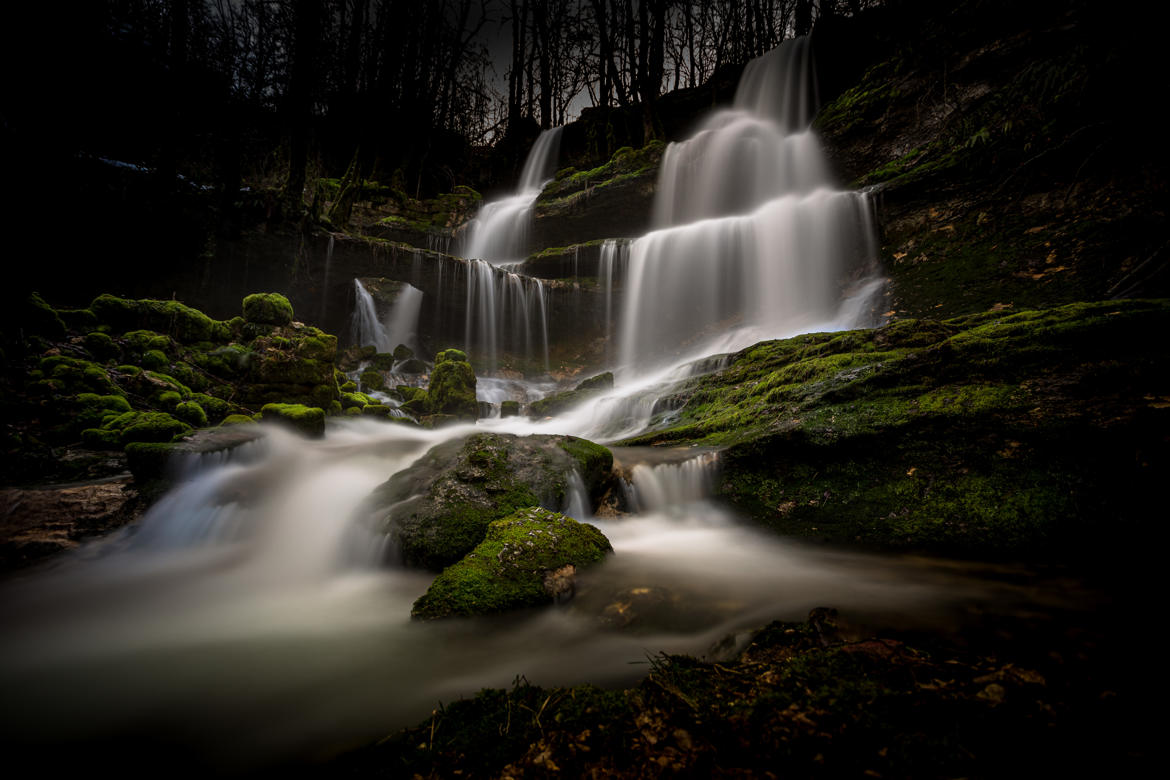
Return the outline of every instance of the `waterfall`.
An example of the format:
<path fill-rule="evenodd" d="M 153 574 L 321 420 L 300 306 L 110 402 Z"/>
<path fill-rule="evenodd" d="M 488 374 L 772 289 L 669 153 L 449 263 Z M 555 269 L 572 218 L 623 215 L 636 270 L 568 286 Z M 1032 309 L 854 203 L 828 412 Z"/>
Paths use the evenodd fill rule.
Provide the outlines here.
<path fill-rule="evenodd" d="M 420 348 L 418 336 L 418 326 L 423 296 L 422 291 L 407 283 L 398 294 L 386 318 L 387 325 L 386 330 L 388 342 L 392 349 L 401 343 L 417 353 Z"/>
<path fill-rule="evenodd" d="M 391 351 L 394 345 L 389 344 L 389 338 L 385 327 L 378 316 L 376 306 L 372 296 L 359 279 L 354 278 L 355 292 L 355 304 L 351 320 L 351 342 L 358 346 L 373 345 L 381 352 Z"/>
<path fill-rule="evenodd" d="M 373 296 L 360 280 L 355 278 L 355 305 L 351 320 L 351 342 L 357 345 L 374 345 L 382 353 L 391 352 L 398 344 L 404 344 L 414 350 L 418 350 L 418 325 L 423 293 L 412 285 L 404 284 L 391 305 L 384 318 L 379 316 Z"/>
<path fill-rule="evenodd" d="M 495 265 L 521 261 L 528 250 L 527 243 L 533 205 L 545 183 L 554 171 L 559 151 L 561 127 L 556 127 L 542 132 L 530 151 L 523 169 L 519 188 L 513 195 L 484 204 L 475 218 L 467 226 L 460 242 L 459 254 L 464 257 L 484 260 Z"/>
<path fill-rule="evenodd" d="M 833 189 L 826 160 L 810 124 L 815 103 L 807 39 L 790 40 L 746 66 L 732 109 L 715 112 L 691 139 L 668 146 L 660 170 L 654 212 L 656 230 L 632 243 L 620 322 L 619 365 L 627 370 L 679 360 L 698 353 L 741 348 L 755 341 L 816 329 L 833 329 L 855 325 L 854 313 L 864 308 L 854 300 L 859 295 L 846 284 L 874 265 L 876 254 L 870 206 L 864 194 Z M 872 292 L 874 285 L 859 285 L 860 295 Z"/>
<path fill-rule="evenodd" d="M 665 463 L 653 465 L 637 464 L 631 472 L 632 497 L 639 512 L 665 511 L 681 508 L 688 504 L 710 498 L 714 493 L 719 457 L 714 453 L 704 453 L 679 463 Z"/>
<path fill-rule="evenodd" d="M 547 290 L 539 279 L 503 270 L 481 260 L 470 260 L 467 264 L 465 331 L 465 348 L 482 366 L 487 373 L 494 373 L 498 367 L 500 353 L 504 351 L 523 356 L 529 364 L 538 363 L 546 372 L 549 367 L 547 308 Z"/>

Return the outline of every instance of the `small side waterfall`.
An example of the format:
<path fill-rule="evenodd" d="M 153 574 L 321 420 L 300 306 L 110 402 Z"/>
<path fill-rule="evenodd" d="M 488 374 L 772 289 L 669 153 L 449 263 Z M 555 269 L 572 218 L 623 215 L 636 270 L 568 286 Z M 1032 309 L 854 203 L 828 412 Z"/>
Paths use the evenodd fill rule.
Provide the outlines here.
<path fill-rule="evenodd" d="M 660 170 L 654 216 L 659 229 L 635 241 L 631 247 L 619 336 L 619 366 L 637 372 L 649 364 L 673 362 L 696 353 L 737 349 L 756 341 L 816 329 L 834 329 L 857 324 L 852 314 L 863 307 L 841 301 L 871 293 L 876 285 L 855 284 L 875 264 L 876 252 L 870 205 L 862 193 L 834 190 L 819 142 L 809 126 L 816 107 L 808 43 L 804 38 L 792 40 L 748 64 L 738 88 L 734 109 L 715 112 L 692 139 L 668 146 Z"/>
<path fill-rule="evenodd" d="M 417 353 L 420 348 L 418 335 L 420 314 L 424 293 L 411 285 L 405 285 L 396 298 L 387 317 L 387 337 L 392 349 L 401 343 Z"/>
<path fill-rule="evenodd" d="M 355 345 L 374 345 L 378 352 L 392 352 L 397 345 L 404 344 L 416 352 L 419 347 L 418 328 L 423 292 L 408 284 L 403 285 L 385 315 L 380 317 L 374 297 L 360 280 L 354 278 L 355 304 L 351 320 L 351 340 Z"/>
<path fill-rule="evenodd" d="M 631 490 L 636 512 L 667 511 L 710 498 L 714 493 L 719 461 L 716 453 L 708 452 L 678 463 L 665 463 L 654 465 L 638 464 L 631 470 Z"/>
<path fill-rule="evenodd" d="M 380 353 L 392 350 L 394 345 L 387 346 L 389 339 L 386 329 L 378 315 L 375 303 L 372 296 L 360 280 L 355 278 L 354 282 L 355 294 L 355 303 L 353 313 L 351 317 L 351 342 L 357 345 L 374 345 Z"/>
<path fill-rule="evenodd" d="M 511 196 L 484 204 L 476 217 L 466 227 L 457 253 L 466 258 L 484 260 L 494 265 L 521 261 L 526 252 L 532 207 L 544 184 L 551 176 L 557 163 L 562 127 L 542 131 L 528 156 L 522 174 L 519 189 Z"/>

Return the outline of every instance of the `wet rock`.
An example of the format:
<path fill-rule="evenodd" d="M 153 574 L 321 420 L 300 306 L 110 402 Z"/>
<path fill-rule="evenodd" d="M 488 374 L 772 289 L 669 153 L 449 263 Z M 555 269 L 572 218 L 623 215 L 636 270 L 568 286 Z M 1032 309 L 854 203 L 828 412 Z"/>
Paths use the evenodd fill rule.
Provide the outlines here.
<path fill-rule="evenodd" d="M 569 476 L 574 470 L 582 474 L 591 496 L 605 491 L 613 458 L 606 448 L 570 436 L 538 436 L 518 437 L 505 434 L 475 433 L 462 440 L 448 441 L 433 448 L 411 467 L 398 473 L 376 490 L 366 505 L 374 523 L 392 538 L 398 557 L 407 564 L 438 570 L 462 558 L 484 539 L 489 524 L 525 507 L 539 506 L 556 511 L 568 505 Z"/>
<path fill-rule="evenodd" d="M 529 416 L 537 418 L 555 416 L 585 401 L 612 390 L 613 386 L 613 372 L 605 372 L 580 382 L 574 389 L 552 394 L 529 404 Z"/>
<path fill-rule="evenodd" d="M 596 563 L 613 551 L 610 543 L 598 529 L 564 515 L 531 506 L 489 524 L 483 541 L 457 563 L 445 569 L 412 607 L 412 617 L 422 619 L 488 614 L 555 603 L 572 597 L 576 568 Z"/>
<path fill-rule="evenodd" d="M 136 518 L 138 513 L 137 494 L 127 476 L 90 484 L 28 488 L 13 488 L 0 490 L 0 571 L 7 571 L 36 563 L 51 555 L 75 548 L 85 539 L 103 534 L 122 526 Z"/>

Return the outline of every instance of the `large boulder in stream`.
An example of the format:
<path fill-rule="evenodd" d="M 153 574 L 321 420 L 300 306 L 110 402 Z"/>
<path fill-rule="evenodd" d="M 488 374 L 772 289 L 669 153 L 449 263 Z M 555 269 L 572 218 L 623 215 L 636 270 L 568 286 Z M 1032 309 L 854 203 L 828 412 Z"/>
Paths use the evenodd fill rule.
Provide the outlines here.
<path fill-rule="evenodd" d="M 573 596 L 575 570 L 599 561 L 612 551 L 609 541 L 596 527 L 538 507 L 528 507 L 490 524 L 483 541 L 457 563 L 445 569 L 412 607 L 412 617 L 424 619 L 488 614 L 554 603 Z"/>
<path fill-rule="evenodd" d="M 479 415 L 479 406 L 476 396 L 476 377 L 473 369 L 464 352 L 456 349 L 449 349 L 437 353 L 427 392 L 429 409 L 432 415 L 452 415 L 458 418 L 474 421 Z"/>
<path fill-rule="evenodd" d="M 409 565 L 439 570 L 461 559 L 483 541 L 491 523 L 524 508 L 539 506 L 557 511 L 567 506 L 575 473 L 581 476 L 591 501 L 596 502 L 609 488 L 613 456 L 606 448 L 576 437 L 538 435 L 523 437 L 505 434 L 477 433 L 462 439 L 448 441 L 433 448 L 409 468 L 397 473 L 375 491 L 367 503 L 376 522 L 390 536 L 400 560 Z"/>

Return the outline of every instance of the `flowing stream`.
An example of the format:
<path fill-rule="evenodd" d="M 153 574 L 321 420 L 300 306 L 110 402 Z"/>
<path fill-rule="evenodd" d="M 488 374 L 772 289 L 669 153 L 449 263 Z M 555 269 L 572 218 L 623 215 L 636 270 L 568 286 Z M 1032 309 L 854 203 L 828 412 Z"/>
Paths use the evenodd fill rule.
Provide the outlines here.
<path fill-rule="evenodd" d="M 627 275 L 618 333 L 620 384 L 613 393 L 550 422 L 505 417 L 434 432 L 362 419 L 332 420 L 326 438 L 312 442 L 267 426 L 259 440 L 195 468 L 135 526 L 0 588 L 0 682 L 5 740 L 34 755 L 60 743 L 81 743 L 142 756 L 143 745 L 160 745 L 213 770 L 241 771 L 320 756 L 378 738 L 427 716 L 438 701 L 471 695 L 483 686 L 509 686 L 518 674 L 537 684 L 628 684 L 645 674 L 647 657 L 666 651 L 718 657 L 771 619 L 802 619 L 814 606 L 829 605 L 877 621 L 932 625 L 973 600 L 1009 602 L 1023 597 L 1014 587 L 927 562 L 812 549 L 756 531 L 710 498 L 719 465 L 717 453 L 616 449 L 636 512 L 620 518 L 594 518 L 578 489 L 564 509 L 599 526 L 614 544 L 615 555 L 582 574 L 574 600 L 543 610 L 493 618 L 416 623 L 409 618 L 411 604 L 428 586 L 430 574 L 378 565 L 383 540 L 355 521 L 355 511 L 369 492 L 438 443 L 482 429 L 516 433 L 561 432 L 609 442 L 645 428 L 663 385 L 719 363 L 687 364 L 686 359 L 805 329 L 856 324 L 877 282 L 860 272 L 872 264 L 872 235 L 864 196 L 831 189 L 807 124 L 812 114 L 799 69 L 804 45 L 796 43 L 749 66 L 735 110 L 714 116 L 693 140 L 671 146 L 664 160 L 660 229 L 629 244 L 603 248 L 605 286 Z M 496 305 L 522 308 L 530 315 L 544 300 L 520 281 L 505 304 L 489 284 L 468 283 L 469 339 L 498 324 Z M 510 259 L 516 243 L 488 241 L 512 204 L 482 211 L 465 253 L 494 263 Z M 409 329 L 377 316 L 370 300 L 354 321 L 385 352 Z M 534 199 L 555 151 L 544 148 L 516 198 Z M 549 347 L 532 314 L 523 335 L 534 351 Z M 761 180 L 741 190 L 719 178 L 744 176 L 758 170 Z M 480 387 L 491 400 L 504 392 L 497 381 Z M 746 149 L 749 159 L 711 161 Z M 800 94 L 776 101 L 785 84 Z M 755 83 L 769 96 L 751 99 Z M 517 242 L 517 227 L 500 230 Z"/>

